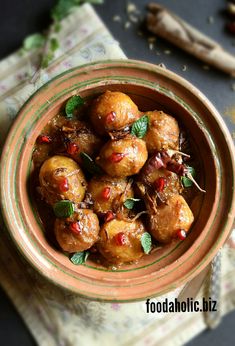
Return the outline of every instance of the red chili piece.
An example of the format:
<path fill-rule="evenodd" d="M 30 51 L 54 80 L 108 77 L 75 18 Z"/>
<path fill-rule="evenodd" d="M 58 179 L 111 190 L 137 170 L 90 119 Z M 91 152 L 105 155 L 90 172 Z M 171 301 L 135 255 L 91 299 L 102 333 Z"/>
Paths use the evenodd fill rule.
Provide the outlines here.
<path fill-rule="evenodd" d="M 165 167 L 165 156 L 163 162 L 163 153 L 161 152 L 159 152 L 151 158 L 148 162 L 146 166 L 146 175 L 148 175 L 150 173 L 163 167 Z"/>
<path fill-rule="evenodd" d="M 172 160 L 167 163 L 166 169 L 177 174 L 177 175 L 182 176 L 187 172 L 187 169 L 185 165 L 179 163 L 179 162 Z"/>
<path fill-rule="evenodd" d="M 41 144 L 45 143 L 49 143 L 52 142 L 52 138 L 50 136 L 44 135 L 40 135 L 39 137 L 38 135 L 37 141 Z"/>
<path fill-rule="evenodd" d="M 235 22 L 230 22 L 232 23 L 228 23 L 226 26 L 227 31 L 230 32 L 230 33 L 235 35 Z"/>
<path fill-rule="evenodd" d="M 118 246 L 121 246 L 126 244 L 126 237 L 124 233 L 122 232 L 120 232 L 116 234 L 114 238 L 115 238 L 115 241 Z"/>
<path fill-rule="evenodd" d="M 165 187 L 167 182 L 166 180 L 167 179 L 163 177 L 159 177 L 159 178 L 155 180 L 154 185 L 156 191 L 158 192 L 162 192 Z"/>
<path fill-rule="evenodd" d="M 59 181 L 58 186 L 60 192 L 65 192 L 69 190 L 68 179 L 65 177 L 60 177 Z"/>
<path fill-rule="evenodd" d="M 105 219 L 104 217 L 105 222 L 109 222 L 112 221 L 115 217 L 114 213 L 112 211 L 108 211 L 105 215 Z"/>
<path fill-rule="evenodd" d="M 75 143 L 69 142 L 69 144 L 68 142 L 66 146 L 67 148 L 67 153 L 71 155 L 75 155 L 78 151 L 78 147 Z"/>
<path fill-rule="evenodd" d="M 78 222 L 72 222 L 69 227 L 71 232 L 75 235 L 79 235 L 81 232 L 81 230 Z"/>
<path fill-rule="evenodd" d="M 109 187 L 105 187 L 102 191 L 101 195 L 104 200 L 109 200 L 111 192 L 111 188 Z"/>
<path fill-rule="evenodd" d="M 187 234 L 185 230 L 183 229 L 179 229 L 176 234 L 177 234 L 177 236 L 180 240 L 184 240 L 187 236 Z"/>
<path fill-rule="evenodd" d="M 113 163 L 117 163 L 121 161 L 125 156 L 126 155 L 122 153 L 118 153 L 114 152 L 110 155 L 109 160 Z"/>
<path fill-rule="evenodd" d="M 114 111 L 110 111 L 112 112 L 108 113 L 105 119 L 106 124 L 110 124 L 111 123 L 115 120 L 116 117 L 116 113 Z"/>

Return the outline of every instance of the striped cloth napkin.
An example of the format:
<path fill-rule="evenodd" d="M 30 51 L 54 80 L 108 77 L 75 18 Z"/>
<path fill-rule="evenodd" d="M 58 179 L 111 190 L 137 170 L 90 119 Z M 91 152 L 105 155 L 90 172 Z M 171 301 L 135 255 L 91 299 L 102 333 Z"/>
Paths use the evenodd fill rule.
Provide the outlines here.
<path fill-rule="evenodd" d="M 14 304 L 37 342 L 41 346 L 82 346 L 92 345 L 96 346 L 123 345 L 148 345 L 175 346 L 184 344 L 206 328 L 203 313 L 194 313 L 150 314 L 146 312 L 146 302 L 128 303 L 123 304 L 113 303 L 104 303 L 87 300 L 53 285 L 33 269 L 19 254 L 2 226 L 0 241 L 0 282 L 3 288 Z M 56 75 L 78 65 L 97 60 L 117 58 L 127 58 L 90 5 L 86 4 L 76 10 L 62 22 L 62 28 L 58 34 L 58 38 L 61 43 L 54 59 L 46 70 L 41 71 L 35 83 L 30 82 L 37 69 L 40 57 L 40 51 L 38 50 L 22 55 L 18 51 L 0 63 L 0 136 L 2 145 L 9 128 L 19 109 L 29 96 L 43 84 Z M 222 290 L 221 309 L 222 315 L 235 308 L 235 233 L 226 246 L 221 250 L 222 260 Z M 167 297 L 170 301 L 177 297 L 182 287 L 162 297 L 159 297 L 153 301 L 162 301 Z M 206 284 L 201 289 L 197 299 L 202 299 Z"/>

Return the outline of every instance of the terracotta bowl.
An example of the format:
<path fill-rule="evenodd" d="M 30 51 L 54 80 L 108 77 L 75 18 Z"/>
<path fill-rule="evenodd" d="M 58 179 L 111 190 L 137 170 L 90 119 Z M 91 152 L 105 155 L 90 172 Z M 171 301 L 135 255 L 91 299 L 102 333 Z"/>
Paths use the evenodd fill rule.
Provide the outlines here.
<path fill-rule="evenodd" d="M 133 301 L 163 294 L 190 280 L 207 266 L 228 237 L 235 212 L 234 185 L 234 149 L 229 133 L 220 115 L 204 95 L 184 79 L 165 69 L 143 62 L 123 60 L 89 64 L 71 70 L 57 77 L 45 85 L 28 100 L 21 110 L 10 132 L 3 152 L 2 161 L 1 189 L 4 218 L 13 239 L 22 253 L 39 272 L 55 283 L 89 298 L 105 301 Z M 107 89 L 122 91 L 129 94 L 142 110 L 162 109 L 175 116 L 188 132 L 191 139 L 202 174 L 200 184 L 207 190 L 206 194 L 198 194 L 191 205 L 196 217 L 191 232 L 185 241 L 175 242 L 162 248 L 143 258 L 138 264 L 127 265 L 115 271 L 108 270 L 89 260 L 85 265 L 75 266 L 63 253 L 58 251 L 47 242 L 42 225 L 27 187 L 31 171 L 31 157 L 36 138 L 47 122 L 56 114 L 67 99 L 76 93 L 84 97 L 94 97 Z"/>

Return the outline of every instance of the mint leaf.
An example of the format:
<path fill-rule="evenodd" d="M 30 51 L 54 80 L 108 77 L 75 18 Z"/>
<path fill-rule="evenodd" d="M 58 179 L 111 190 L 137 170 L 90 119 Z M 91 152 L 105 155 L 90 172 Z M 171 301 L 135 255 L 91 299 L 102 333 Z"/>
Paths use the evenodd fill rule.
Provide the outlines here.
<path fill-rule="evenodd" d="M 49 51 L 43 58 L 42 62 L 41 66 L 42 64 L 42 68 L 47 68 L 49 64 L 54 57 L 54 53 L 51 51 Z"/>
<path fill-rule="evenodd" d="M 61 29 L 61 24 L 60 23 L 56 21 L 54 25 L 54 29 L 55 33 L 58 33 Z"/>
<path fill-rule="evenodd" d="M 74 254 L 73 255 L 70 259 L 73 264 L 78 265 L 85 263 L 90 253 L 88 252 L 90 251 L 81 251 L 83 252 L 78 252 Z"/>
<path fill-rule="evenodd" d="M 55 21 L 59 21 L 61 20 L 69 14 L 72 8 L 80 5 L 81 4 L 81 0 L 59 0 L 55 6 L 53 8 L 51 13 L 52 17 Z"/>
<path fill-rule="evenodd" d="M 141 244 L 145 254 L 149 254 L 150 250 L 151 252 L 152 242 L 151 236 L 148 232 L 144 232 L 141 237 Z"/>
<path fill-rule="evenodd" d="M 36 33 L 26 37 L 23 42 L 23 48 L 27 51 L 29 51 L 35 49 L 40 48 L 44 45 L 45 41 L 45 37 L 42 34 Z"/>
<path fill-rule="evenodd" d="M 103 4 L 104 1 L 102 0 L 84 0 L 81 2 L 87 2 L 91 4 Z"/>
<path fill-rule="evenodd" d="M 181 176 L 181 181 L 184 187 L 187 188 L 192 186 L 193 184 L 193 183 L 188 177 L 184 176 L 182 178 Z M 188 173 L 190 173 L 192 176 L 193 177 L 197 176 L 196 175 L 195 169 L 193 167 L 187 166 L 186 165 Z"/>
<path fill-rule="evenodd" d="M 81 152 L 80 155 L 82 159 L 83 165 L 86 170 L 93 175 L 99 175 L 103 174 L 103 172 L 100 166 L 98 166 L 90 156 L 84 152 Z"/>
<path fill-rule="evenodd" d="M 75 110 L 81 106 L 84 105 L 85 102 L 84 101 L 79 95 L 76 95 L 72 97 L 66 102 L 65 109 L 66 116 L 69 118 L 72 118 Z"/>
<path fill-rule="evenodd" d="M 139 200 L 141 199 L 130 198 L 128 199 L 123 203 L 124 205 L 127 209 L 133 209 L 133 208 L 135 204 L 135 202 L 141 201 Z"/>
<path fill-rule="evenodd" d="M 54 58 L 54 53 L 59 47 L 59 41 L 55 38 L 54 37 L 50 39 L 49 44 L 49 48 L 47 54 L 44 55 L 42 61 L 42 68 L 47 68 L 49 64 Z"/>
<path fill-rule="evenodd" d="M 53 209 L 56 217 L 61 218 L 66 218 L 71 216 L 74 212 L 74 205 L 71 201 L 67 200 L 62 200 L 54 204 Z"/>
<path fill-rule="evenodd" d="M 52 52 L 55 52 L 59 47 L 59 41 L 55 38 L 54 37 L 50 39 L 50 48 Z"/>
<path fill-rule="evenodd" d="M 59 0 L 52 10 L 51 14 L 53 19 L 56 21 L 59 21 L 66 17 L 68 15 L 69 15 L 73 8 L 78 6 L 82 4 L 83 3 L 100 4 L 104 3 L 103 2 L 103 0 Z"/>
<path fill-rule="evenodd" d="M 147 131 L 149 122 L 149 119 L 147 115 L 145 115 L 141 117 L 141 118 L 134 122 L 131 128 L 131 134 L 139 138 L 143 138 L 145 135 Z"/>

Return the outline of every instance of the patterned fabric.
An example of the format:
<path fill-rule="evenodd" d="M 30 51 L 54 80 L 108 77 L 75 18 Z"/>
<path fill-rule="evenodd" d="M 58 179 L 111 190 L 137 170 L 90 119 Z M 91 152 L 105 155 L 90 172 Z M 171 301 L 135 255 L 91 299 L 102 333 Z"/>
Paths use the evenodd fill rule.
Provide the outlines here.
<path fill-rule="evenodd" d="M 206 328 L 203 313 L 194 313 L 151 314 L 146 312 L 146 302 L 120 304 L 116 303 L 103 303 L 87 300 L 60 288 L 50 283 L 25 262 L 19 254 L 2 226 L 0 241 L 0 281 L 2 286 L 15 305 L 35 339 L 40 346 L 79 346 L 92 345 L 96 346 L 123 345 L 148 345 L 175 346 L 183 344 Z M 41 85 L 56 75 L 74 66 L 96 60 L 126 57 L 90 5 L 84 5 L 62 22 L 62 29 L 58 35 L 61 43 L 61 47 L 47 70 L 39 72 L 36 81 L 32 81 L 40 59 L 40 51 L 35 51 L 22 56 L 19 51 L 0 63 L 0 136 L 2 143 L 18 110 L 28 97 Z M 235 308 L 235 230 L 228 243 L 221 251 L 221 277 L 221 315 Z M 170 301 L 178 296 L 182 288 L 178 289 L 152 301 L 163 301 L 167 296 Z M 207 285 L 205 284 L 199 292 L 199 300 L 203 296 Z"/>

